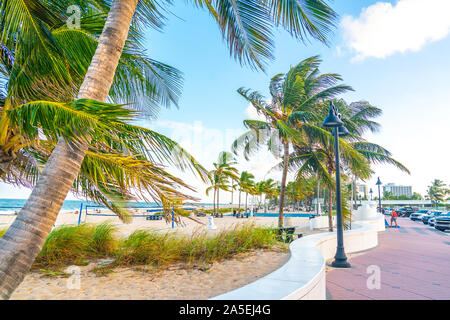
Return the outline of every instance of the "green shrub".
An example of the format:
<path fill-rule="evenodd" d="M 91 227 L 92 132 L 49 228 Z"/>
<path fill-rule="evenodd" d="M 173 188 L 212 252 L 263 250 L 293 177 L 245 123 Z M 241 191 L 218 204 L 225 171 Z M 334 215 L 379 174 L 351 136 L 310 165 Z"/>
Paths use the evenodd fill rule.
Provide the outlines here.
<path fill-rule="evenodd" d="M 118 229 L 109 223 L 103 223 L 96 226 L 94 230 L 93 237 L 89 247 L 95 254 L 100 255 L 108 256 L 112 254 L 116 251 L 117 247 L 117 240 L 114 235 Z"/>
<path fill-rule="evenodd" d="M 53 229 L 47 238 L 40 253 L 37 256 L 35 263 L 46 265 L 55 265 L 73 263 L 77 264 L 82 263 L 84 259 L 108 256 L 113 253 L 113 249 L 116 241 L 113 236 L 114 228 L 108 223 L 103 223 L 98 225 L 91 225 L 85 224 L 78 226 L 61 226 Z"/>
<path fill-rule="evenodd" d="M 141 230 L 137 230 L 126 239 L 122 241 L 116 257 L 116 263 L 121 265 L 144 264 L 148 264 L 160 266 L 178 262 L 184 262 L 189 264 L 195 262 L 211 262 L 224 259 L 232 256 L 238 253 L 250 251 L 251 249 L 269 248 L 276 244 L 276 238 L 275 233 L 271 230 L 249 224 L 246 224 L 229 230 L 224 230 L 214 236 L 210 236 L 205 232 L 197 232 L 190 236 L 166 233 L 162 234 Z"/>
<path fill-rule="evenodd" d="M 49 235 L 35 261 L 35 266 L 58 266 L 70 264 L 82 265 L 87 263 L 86 259 L 111 257 L 116 259 L 114 265 L 152 265 L 156 267 L 161 267 L 175 263 L 197 264 L 214 262 L 231 257 L 239 253 L 246 252 L 256 249 L 268 249 L 277 244 L 275 232 L 271 229 L 256 226 L 252 224 L 242 224 L 230 229 L 221 231 L 215 235 L 211 235 L 204 231 L 198 231 L 190 235 L 183 235 L 175 233 L 161 233 L 143 230 L 137 230 L 127 237 L 120 239 L 115 236 L 116 228 L 109 223 L 103 223 L 98 225 L 62 226 L 55 228 Z M 4 234 L 6 228 L 0 231 L 0 236 Z"/>

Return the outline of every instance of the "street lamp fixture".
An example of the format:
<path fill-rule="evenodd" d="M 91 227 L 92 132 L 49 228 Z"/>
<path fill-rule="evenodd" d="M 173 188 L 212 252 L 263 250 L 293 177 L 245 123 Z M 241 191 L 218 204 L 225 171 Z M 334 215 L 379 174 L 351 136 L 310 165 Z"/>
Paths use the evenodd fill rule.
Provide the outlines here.
<path fill-rule="evenodd" d="M 371 202 L 373 199 L 373 192 L 371 187 L 369 192 L 371 197 Z"/>
<path fill-rule="evenodd" d="M 380 180 L 379 176 L 376 183 L 377 187 L 378 185 L 379 202 L 379 207 L 380 213 L 382 212 L 381 201 L 381 196 L 380 187 L 382 183 Z"/>
<path fill-rule="evenodd" d="M 343 237 L 342 209 L 341 198 L 340 175 L 339 146 L 339 136 L 347 135 L 348 133 L 347 129 L 342 125 L 344 124 L 341 119 L 337 109 L 330 100 L 330 106 L 328 115 L 324 121 L 322 125 L 325 127 L 335 128 L 332 133 L 335 139 L 335 156 L 336 178 L 336 193 L 337 215 L 336 214 L 337 222 L 337 248 L 334 260 L 331 265 L 337 268 L 348 268 L 352 266 L 348 263 L 344 248 Z"/>

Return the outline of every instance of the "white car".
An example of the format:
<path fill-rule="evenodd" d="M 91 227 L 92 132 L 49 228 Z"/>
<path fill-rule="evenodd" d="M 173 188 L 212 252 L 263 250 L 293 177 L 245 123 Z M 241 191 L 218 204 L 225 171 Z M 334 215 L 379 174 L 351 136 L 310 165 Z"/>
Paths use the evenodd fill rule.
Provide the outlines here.
<path fill-rule="evenodd" d="M 428 214 L 429 210 L 422 209 L 410 214 L 410 219 L 414 221 L 417 220 L 418 220 L 422 221 L 422 217 L 427 214 Z"/>

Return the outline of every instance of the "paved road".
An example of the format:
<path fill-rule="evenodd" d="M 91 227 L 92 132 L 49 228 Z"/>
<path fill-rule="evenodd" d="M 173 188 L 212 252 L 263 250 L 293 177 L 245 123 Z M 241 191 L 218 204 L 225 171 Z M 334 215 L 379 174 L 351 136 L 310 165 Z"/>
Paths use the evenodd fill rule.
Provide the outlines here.
<path fill-rule="evenodd" d="M 327 294 L 329 299 L 337 300 L 386 299 L 450 299 L 450 233 L 440 232 L 420 222 L 415 222 L 407 218 L 399 218 L 398 222 L 401 227 L 397 229 L 389 229 L 379 233 L 379 246 L 360 255 L 356 255 L 349 260 L 353 267 L 349 269 L 333 269 L 327 273 Z M 379 289 L 376 288 L 376 273 L 380 274 Z M 369 289 L 367 284 L 368 280 L 372 289 Z M 374 272 L 378 266 L 380 272 Z"/>

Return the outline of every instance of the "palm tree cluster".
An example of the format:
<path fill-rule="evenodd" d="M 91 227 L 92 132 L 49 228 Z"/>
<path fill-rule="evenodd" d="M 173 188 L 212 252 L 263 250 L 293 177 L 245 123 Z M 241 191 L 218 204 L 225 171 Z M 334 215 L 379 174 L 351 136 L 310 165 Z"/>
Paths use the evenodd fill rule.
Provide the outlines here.
<path fill-rule="evenodd" d="M 363 180 L 369 178 L 372 173 L 371 164 L 386 163 L 391 164 L 404 171 L 409 173 L 408 169 L 393 158 L 388 150 L 363 138 L 366 131 L 376 132 L 381 126 L 372 119 L 380 115 L 382 111 L 365 101 L 360 101 L 348 104 L 344 100 L 335 98 L 340 94 L 354 89 L 341 83 L 342 79 L 340 75 L 332 73 L 321 74 L 319 70 L 321 60 L 317 55 L 302 61 L 290 69 L 288 73 L 274 76 L 269 85 L 270 98 L 268 101 L 261 93 L 242 88 L 237 92 L 254 107 L 264 120 L 244 120 L 244 125 L 249 130 L 235 140 L 231 148 L 235 154 L 241 151 L 246 159 L 253 155 L 264 145 L 281 162 L 272 169 L 282 170 L 279 206 L 279 226 L 283 226 L 283 212 L 286 194 L 290 198 L 298 186 L 292 184 L 288 190 L 287 175 L 290 170 L 295 176 L 295 180 L 300 181 L 305 178 L 315 176 L 329 189 L 328 198 L 330 229 L 332 231 L 332 222 L 333 194 L 336 189 L 333 176 L 336 170 L 334 150 L 334 139 L 331 130 L 321 126 L 323 119 L 327 116 L 329 102 L 334 103 L 341 113 L 341 118 L 349 132 L 348 136 L 339 138 L 342 171 L 344 176 L 353 176 Z"/>
<path fill-rule="evenodd" d="M 66 22 L 66 9 L 73 1 L 51 1 L 44 3 L 29 1 L 2 1 L 2 14 L 0 76 L 4 86 L 0 92 L 0 181 L 32 188 L 37 182 L 44 166 L 61 138 L 74 145 L 87 142 L 86 153 L 71 188 L 72 192 L 106 205 L 124 220 L 128 220 L 128 215 L 122 203 L 132 200 L 158 201 L 165 205 L 170 199 L 191 198 L 179 191 L 179 187 L 192 188 L 165 170 L 162 165 L 172 164 L 184 170 L 190 168 L 205 178 L 206 172 L 191 156 L 174 141 L 154 131 L 131 124 L 130 121 L 141 115 L 155 116 L 159 106 L 176 105 L 181 91 L 182 77 L 180 71 L 146 56 L 137 26 L 133 28 L 126 41 L 108 97 L 109 104 L 87 99 L 75 99 L 96 48 L 109 8 L 104 2 L 83 6 L 83 29 L 70 28 Z"/>
<path fill-rule="evenodd" d="M 147 195 L 167 207 L 181 198 L 188 198 L 179 188 L 190 188 L 187 184 L 163 169 L 163 164 L 168 163 L 192 170 L 203 177 L 207 176 L 205 170 L 184 150 L 173 141 L 155 132 L 132 124 L 138 115 L 137 110 L 146 115 L 154 116 L 157 107 L 176 103 L 181 90 L 181 76 L 178 70 L 147 57 L 142 48 L 143 35 L 146 28 L 161 30 L 170 12 L 170 0 L 0 0 L 0 84 L 7 84 L 0 91 L 0 180 L 35 188 L 18 216 L 0 241 L 0 297 L 7 298 L 20 283 L 40 250 L 70 190 L 103 203 L 125 219 L 122 202 L 135 198 L 147 199 Z M 297 39 L 304 40 L 310 37 L 326 43 L 328 34 L 334 26 L 337 16 L 324 0 L 292 1 L 278 0 L 189 0 L 193 5 L 208 12 L 216 22 L 232 56 L 240 63 L 262 71 L 274 57 L 274 30 L 281 26 Z M 80 28 L 73 28 L 66 23 L 71 15 L 67 9 L 74 5 L 78 6 L 80 13 Z"/>
<path fill-rule="evenodd" d="M 219 208 L 219 194 L 220 190 L 231 192 L 233 194 L 236 189 L 239 191 L 239 199 L 238 214 L 241 214 L 241 197 L 242 193 L 245 193 L 244 211 L 248 210 L 248 194 L 259 197 L 258 208 L 260 207 L 263 202 L 263 195 L 264 197 L 264 204 L 266 199 L 271 199 L 277 196 L 277 189 L 273 179 L 268 179 L 263 181 L 255 182 L 253 174 L 246 171 L 242 171 L 239 176 L 238 169 L 234 166 L 238 163 L 232 153 L 223 151 L 219 154 L 217 162 L 213 163 L 214 169 L 209 172 L 209 179 L 210 185 L 206 190 L 206 195 L 209 195 L 212 190 L 213 192 L 213 215 L 217 217 L 220 213 Z"/>
<path fill-rule="evenodd" d="M 235 182 L 238 178 L 237 173 L 238 173 L 237 169 L 232 166 L 236 164 L 233 157 L 230 153 L 226 152 L 221 152 L 218 157 L 217 162 L 213 164 L 215 168 L 209 172 L 209 177 L 211 186 L 206 189 L 207 196 L 212 189 L 214 194 L 213 207 L 213 215 L 216 216 L 220 213 L 219 206 L 220 202 L 219 194 L 220 190 L 228 191 L 232 191 L 232 185 L 234 180 Z"/>

